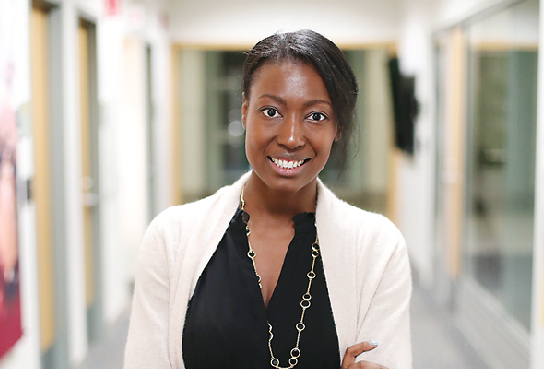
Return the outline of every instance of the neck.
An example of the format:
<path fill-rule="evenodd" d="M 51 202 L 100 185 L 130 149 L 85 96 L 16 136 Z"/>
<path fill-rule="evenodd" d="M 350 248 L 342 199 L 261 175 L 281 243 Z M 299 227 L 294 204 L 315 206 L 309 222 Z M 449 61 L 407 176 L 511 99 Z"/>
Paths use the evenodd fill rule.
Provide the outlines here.
<path fill-rule="evenodd" d="M 287 217 L 290 219 L 296 215 L 303 212 L 315 212 L 316 207 L 317 185 L 317 179 L 315 179 L 304 187 L 294 192 L 275 191 L 269 187 L 257 177 L 257 175 L 253 172 L 245 185 L 243 194 L 246 205 L 246 211 L 251 215 L 265 214 L 270 216 L 279 217 Z"/>

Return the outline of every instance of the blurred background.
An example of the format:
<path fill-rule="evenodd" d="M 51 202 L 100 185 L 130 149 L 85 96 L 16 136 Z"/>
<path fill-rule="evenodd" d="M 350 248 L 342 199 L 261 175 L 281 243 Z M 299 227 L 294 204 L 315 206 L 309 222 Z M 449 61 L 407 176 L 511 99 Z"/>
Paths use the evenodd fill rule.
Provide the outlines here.
<path fill-rule="evenodd" d="M 544 109 L 544 64 L 538 57 L 541 36 L 539 0 L 299 0 L 267 2 L 260 0 L 0 0 L 0 369 L 66 369 L 121 368 L 139 245 L 148 222 L 166 207 L 199 199 L 230 183 L 250 168 L 244 155 L 244 133 L 240 120 L 240 75 L 244 54 L 255 42 L 275 32 L 311 28 L 331 39 L 345 52 L 361 85 L 357 108 L 358 130 L 344 171 L 335 152 L 320 177 L 345 201 L 389 216 L 405 235 L 413 270 L 412 331 L 415 369 L 544 369 Z"/>

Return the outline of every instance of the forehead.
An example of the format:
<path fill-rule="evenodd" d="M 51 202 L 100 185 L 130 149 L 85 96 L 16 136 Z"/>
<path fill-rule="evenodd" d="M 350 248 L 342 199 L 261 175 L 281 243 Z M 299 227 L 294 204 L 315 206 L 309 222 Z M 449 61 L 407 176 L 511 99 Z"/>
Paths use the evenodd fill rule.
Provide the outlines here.
<path fill-rule="evenodd" d="M 289 61 L 274 62 L 270 61 L 266 62 L 255 71 L 252 81 L 250 92 L 252 98 L 257 98 L 263 94 L 268 94 L 283 95 L 286 97 L 293 96 L 305 97 L 311 99 L 330 100 L 323 80 L 316 70 L 313 65 L 299 61 Z"/>

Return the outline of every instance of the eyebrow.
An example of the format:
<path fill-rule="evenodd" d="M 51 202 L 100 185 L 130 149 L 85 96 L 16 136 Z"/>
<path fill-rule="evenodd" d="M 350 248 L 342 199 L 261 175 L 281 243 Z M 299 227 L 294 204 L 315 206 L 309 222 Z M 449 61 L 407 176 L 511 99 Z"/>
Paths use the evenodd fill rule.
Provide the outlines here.
<path fill-rule="evenodd" d="M 321 103 L 324 104 L 329 105 L 332 109 L 332 103 L 327 100 L 310 100 L 306 102 L 302 105 L 306 108 L 314 105 L 321 104 Z"/>
<path fill-rule="evenodd" d="M 304 103 L 303 106 L 305 108 L 322 103 L 323 104 L 330 105 L 328 106 L 332 107 L 332 105 L 330 101 L 326 100 L 314 99 L 316 100 L 309 100 Z M 287 105 L 287 101 L 286 100 L 274 95 L 268 94 L 264 94 L 259 97 L 260 98 L 269 98 L 276 101 L 282 105 Z"/>

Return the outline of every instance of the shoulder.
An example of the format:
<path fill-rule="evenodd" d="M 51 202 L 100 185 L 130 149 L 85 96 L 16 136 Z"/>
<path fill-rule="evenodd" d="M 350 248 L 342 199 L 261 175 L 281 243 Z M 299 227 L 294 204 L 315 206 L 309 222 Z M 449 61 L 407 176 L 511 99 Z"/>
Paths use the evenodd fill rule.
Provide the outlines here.
<path fill-rule="evenodd" d="M 212 195 L 194 202 L 181 205 L 171 206 L 159 213 L 152 221 L 149 225 L 161 229 L 167 229 L 174 225 L 181 225 L 196 219 L 202 214 L 205 214 L 206 211 L 214 201 L 214 199 L 218 196 L 218 192 Z"/>
<path fill-rule="evenodd" d="M 182 205 L 172 206 L 163 211 L 152 220 L 147 232 L 155 234 L 155 238 L 160 238 L 167 248 L 173 248 L 176 254 L 178 249 L 184 247 L 188 241 L 196 238 L 205 242 L 212 228 L 215 233 L 224 231 L 227 227 L 229 222 L 239 203 L 239 195 L 240 189 L 246 176 L 233 184 L 224 187 L 218 190 L 215 194 L 194 202 Z"/>
<path fill-rule="evenodd" d="M 194 202 L 181 205 L 171 206 L 157 215 L 150 224 L 150 228 L 155 229 L 158 233 L 181 232 L 192 229 L 195 225 L 203 222 L 210 213 L 217 205 L 228 197 L 229 185 L 220 189 L 214 194 Z"/>
<path fill-rule="evenodd" d="M 191 223 L 196 223 L 213 218 L 218 215 L 222 215 L 221 212 L 224 208 L 228 208 L 228 215 L 232 216 L 231 207 L 237 208 L 239 202 L 240 190 L 247 179 L 249 173 L 247 173 L 238 180 L 238 181 L 220 188 L 216 193 L 199 200 L 187 204 L 172 206 L 161 212 L 152 222 L 160 228 L 168 227 L 174 225 L 183 225 L 184 228 Z"/>
<path fill-rule="evenodd" d="M 355 239 L 358 246 L 366 249 L 370 247 L 374 248 L 378 248 L 382 251 L 394 252 L 405 247 L 404 239 L 399 229 L 395 226 L 393 222 L 383 215 L 367 211 L 339 199 L 327 188 L 322 184 L 320 184 L 320 192 L 321 200 L 318 199 L 318 207 L 321 205 L 322 216 L 329 223 L 334 225 L 335 233 L 339 233 L 349 235 L 351 239 Z"/>

